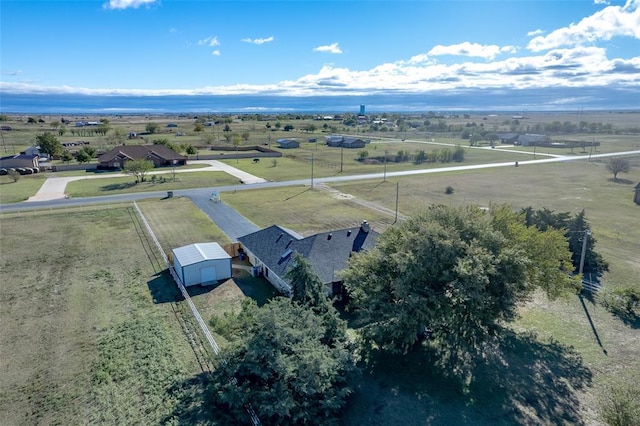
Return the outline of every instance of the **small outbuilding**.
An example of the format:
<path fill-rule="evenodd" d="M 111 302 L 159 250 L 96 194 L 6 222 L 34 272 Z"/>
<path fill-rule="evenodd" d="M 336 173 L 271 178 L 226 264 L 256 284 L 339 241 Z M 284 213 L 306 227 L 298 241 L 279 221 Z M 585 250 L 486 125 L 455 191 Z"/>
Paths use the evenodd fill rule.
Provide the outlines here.
<path fill-rule="evenodd" d="M 634 193 L 634 203 L 640 205 L 640 183 L 639 183 L 635 186 Z"/>
<path fill-rule="evenodd" d="M 300 144 L 297 140 L 293 139 L 278 139 L 277 142 L 279 146 L 279 148 L 283 149 L 287 149 L 298 148 Z"/>
<path fill-rule="evenodd" d="M 177 248 L 172 250 L 173 255 L 173 259 L 172 263 L 176 273 L 181 280 L 185 287 L 196 285 L 210 285 L 232 277 L 232 264 L 231 257 L 218 243 L 213 242 L 209 243 L 197 243 Z"/>

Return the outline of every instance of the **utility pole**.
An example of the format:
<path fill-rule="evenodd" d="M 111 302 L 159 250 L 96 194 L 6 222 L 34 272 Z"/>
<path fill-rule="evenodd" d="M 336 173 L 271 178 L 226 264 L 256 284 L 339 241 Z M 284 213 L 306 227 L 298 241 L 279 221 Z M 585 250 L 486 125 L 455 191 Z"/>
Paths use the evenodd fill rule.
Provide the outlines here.
<path fill-rule="evenodd" d="M 313 179 L 314 175 L 313 176 L 314 166 L 314 157 L 312 152 L 311 154 L 311 187 L 313 190 L 314 183 Z"/>
<path fill-rule="evenodd" d="M 384 173 L 383 182 L 386 182 L 387 163 L 387 151 L 385 151 L 384 156 Z"/>
<path fill-rule="evenodd" d="M 581 254 L 581 258 L 579 268 L 579 274 L 582 281 L 583 278 L 583 271 L 586 252 L 587 246 L 588 238 L 591 233 L 589 229 L 586 229 L 584 232 L 583 242 Z"/>
<path fill-rule="evenodd" d="M 395 215 L 395 219 L 393 223 L 393 224 L 397 223 L 398 219 L 398 213 L 399 195 L 399 182 L 397 182 L 396 195 L 396 200 Z"/>

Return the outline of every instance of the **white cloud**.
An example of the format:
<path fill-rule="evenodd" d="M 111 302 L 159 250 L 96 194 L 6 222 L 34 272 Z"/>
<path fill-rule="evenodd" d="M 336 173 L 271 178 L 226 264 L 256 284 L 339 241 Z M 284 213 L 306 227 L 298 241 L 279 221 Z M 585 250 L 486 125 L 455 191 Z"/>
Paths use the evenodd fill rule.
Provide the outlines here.
<path fill-rule="evenodd" d="M 527 34 L 528 37 L 531 37 L 541 35 L 545 33 L 545 31 L 540 29 L 535 29 L 537 30 L 529 31 Z"/>
<path fill-rule="evenodd" d="M 178 33 L 178 29 L 176 28 L 170 28 L 169 31 L 171 33 Z"/>
<path fill-rule="evenodd" d="M 640 39 L 640 0 L 628 0 L 624 6 L 609 6 L 583 19 L 579 22 L 553 31 L 545 36 L 537 36 L 529 42 L 528 49 L 534 52 L 564 46 L 574 46 L 587 44 L 600 40 L 609 40 L 614 37 L 625 36 Z"/>
<path fill-rule="evenodd" d="M 331 53 L 334 54 L 339 54 L 343 53 L 342 51 L 338 45 L 338 43 L 334 43 L 330 45 L 319 46 L 313 49 L 314 51 Z"/>
<path fill-rule="evenodd" d="M 258 45 L 274 41 L 276 39 L 272 36 L 265 38 L 255 38 L 257 39 L 245 38 L 241 40 L 241 41 Z"/>
<path fill-rule="evenodd" d="M 221 53 L 220 50 L 215 50 L 213 51 L 212 51 L 211 55 L 216 56 L 220 56 Z"/>
<path fill-rule="evenodd" d="M 501 53 L 515 53 L 518 49 L 514 46 L 505 46 L 501 47 L 496 45 L 483 45 L 476 43 L 465 42 L 447 46 L 437 45 L 430 50 L 427 55 L 437 56 L 442 55 L 471 56 L 469 57 L 480 57 L 488 59 L 492 59 Z"/>
<path fill-rule="evenodd" d="M 160 0 L 110 0 L 102 5 L 106 9 L 121 10 L 129 8 L 133 8 L 136 9 L 142 6 L 148 6 L 154 3 L 158 3 Z"/>
<path fill-rule="evenodd" d="M 8 71 L 3 73 L 3 75 L 10 76 L 18 76 L 23 74 L 23 71 L 21 70 L 17 70 L 15 71 Z"/>
<path fill-rule="evenodd" d="M 211 36 L 204 39 L 199 40 L 196 45 L 201 45 L 205 46 L 214 47 L 220 45 L 220 43 L 218 40 L 217 36 Z"/>
<path fill-rule="evenodd" d="M 599 5 L 608 5 L 611 3 L 607 0 L 594 0 L 594 4 Z"/>

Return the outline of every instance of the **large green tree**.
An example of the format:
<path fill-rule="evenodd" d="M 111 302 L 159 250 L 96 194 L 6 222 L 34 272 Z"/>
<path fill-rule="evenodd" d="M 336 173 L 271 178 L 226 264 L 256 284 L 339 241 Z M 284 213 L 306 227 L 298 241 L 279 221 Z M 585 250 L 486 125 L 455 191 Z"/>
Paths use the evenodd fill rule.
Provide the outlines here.
<path fill-rule="evenodd" d="M 566 291 L 576 291 L 576 282 L 569 276 L 572 269 L 568 244 L 561 232 L 554 230 L 543 232 L 525 225 L 523 217 L 504 207 L 496 207 L 489 213 L 475 207 L 458 208 L 435 206 L 427 211 L 406 221 L 399 227 L 390 229 L 380 236 L 374 249 L 353 256 L 343 278 L 352 300 L 351 306 L 364 325 L 361 331 L 364 353 L 373 348 L 394 353 L 405 353 L 418 347 L 422 337 L 429 336 L 433 347 L 440 351 L 441 359 L 448 364 L 464 365 L 468 355 L 482 352 L 485 343 L 499 336 L 503 323 L 515 318 L 519 304 L 525 301 L 536 287 L 542 287 L 552 298 Z"/>
<path fill-rule="evenodd" d="M 323 341 L 326 331 L 323 320 L 310 309 L 287 298 L 277 298 L 261 308 L 252 310 L 255 315 L 252 321 L 247 321 L 241 338 L 231 344 L 222 353 L 226 361 L 218 366 L 212 375 L 213 403 L 218 406 L 229 424 L 237 424 L 249 418 L 246 411 L 249 405 L 263 424 L 284 425 L 319 424 L 326 425 L 337 424 L 337 417 L 351 391 L 348 385 L 348 378 L 355 365 L 345 344 L 328 345 Z"/>
<path fill-rule="evenodd" d="M 44 133 L 36 136 L 36 144 L 40 147 L 40 151 L 49 155 L 52 156 L 61 154 L 63 150 L 61 144 L 57 138 L 52 134 L 48 132 Z"/>
<path fill-rule="evenodd" d="M 128 174 L 130 174 L 136 177 L 136 183 L 144 182 L 147 174 L 154 168 L 153 162 L 148 160 L 141 159 L 139 160 L 130 160 L 125 163 L 124 167 L 124 171 Z"/>

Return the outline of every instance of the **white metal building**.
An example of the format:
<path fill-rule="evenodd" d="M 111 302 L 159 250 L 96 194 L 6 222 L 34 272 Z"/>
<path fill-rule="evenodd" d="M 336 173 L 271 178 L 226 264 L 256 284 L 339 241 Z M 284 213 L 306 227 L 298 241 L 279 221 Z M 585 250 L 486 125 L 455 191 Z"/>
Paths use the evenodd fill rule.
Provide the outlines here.
<path fill-rule="evenodd" d="M 232 274 L 232 267 L 231 256 L 217 243 L 197 243 L 173 249 L 173 265 L 176 273 L 180 278 L 185 286 L 214 284 L 219 281 L 231 278 Z"/>

